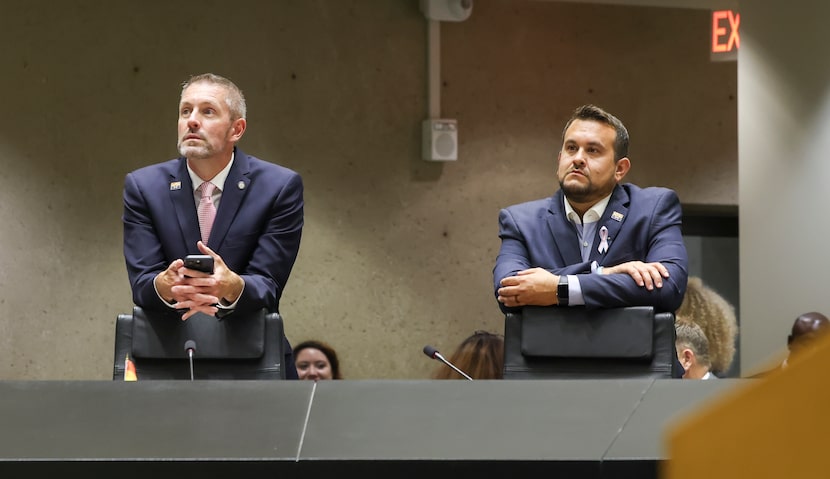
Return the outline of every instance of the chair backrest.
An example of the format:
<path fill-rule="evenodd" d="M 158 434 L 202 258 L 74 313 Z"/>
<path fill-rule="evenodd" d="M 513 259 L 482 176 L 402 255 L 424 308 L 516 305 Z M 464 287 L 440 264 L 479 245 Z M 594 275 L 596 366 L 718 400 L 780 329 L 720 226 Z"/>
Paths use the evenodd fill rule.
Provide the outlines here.
<path fill-rule="evenodd" d="M 652 307 L 635 307 L 604 309 L 587 309 L 583 307 L 545 307 L 527 306 L 519 313 L 508 313 L 505 318 L 505 350 L 504 379 L 629 378 L 672 378 L 676 365 L 674 313 L 655 313 Z"/>
<path fill-rule="evenodd" d="M 235 313 L 222 320 L 199 313 L 183 322 L 178 314 L 171 312 L 147 311 L 135 306 L 132 314 L 118 314 L 116 321 L 113 380 L 123 380 L 127 356 L 134 363 L 138 380 L 157 379 L 190 379 L 190 363 L 184 344 L 190 339 L 196 346 L 193 355 L 193 379 L 285 379 L 284 353 L 286 349 L 283 332 L 283 321 L 280 315 L 263 310 L 248 314 Z"/>

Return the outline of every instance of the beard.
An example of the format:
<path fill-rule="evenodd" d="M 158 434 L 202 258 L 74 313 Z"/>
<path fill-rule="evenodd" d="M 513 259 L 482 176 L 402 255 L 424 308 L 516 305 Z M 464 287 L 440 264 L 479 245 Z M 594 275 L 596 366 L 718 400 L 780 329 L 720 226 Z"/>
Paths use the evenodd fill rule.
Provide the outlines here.
<path fill-rule="evenodd" d="M 560 188 L 568 199 L 579 203 L 588 201 L 595 196 L 596 192 L 593 184 L 590 179 L 586 177 L 588 183 L 582 184 L 575 182 L 565 183 L 563 178 L 559 180 L 559 184 Z"/>
<path fill-rule="evenodd" d="M 179 141 L 177 145 L 180 155 L 190 159 L 203 159 L 212 156 L 215 152 L 213 147 L 209 143 L 204 141 L 200 144 L 186 144 L 182 141 Z"/>

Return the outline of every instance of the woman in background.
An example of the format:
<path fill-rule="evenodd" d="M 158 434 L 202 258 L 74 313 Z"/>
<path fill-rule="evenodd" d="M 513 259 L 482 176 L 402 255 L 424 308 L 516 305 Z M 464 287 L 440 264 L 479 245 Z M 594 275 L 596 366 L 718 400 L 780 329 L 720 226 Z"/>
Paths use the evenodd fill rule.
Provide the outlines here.
<path fill-rule="evenodd" d="M 735 343 L 738 332 L 737 320 L 734 306 L 712 288 L 703 283 L 702 278 L 690 276 L 688 282 L 683 302 L 675 314 L 677 323 L 692 323 L 698 325 L 703 331 L 708 341 L 709 347 L 709 358 L 711 362 L 711 372 L 720 376 L 727 373 L 732 364 L 736 349 Z"/>
<path fill-rule="evenodd" d="M 294 347 L 295 364 L 298 374 L 300 380 L 309 380 L 342 379 L 338 357 L 334 349 L 329 345 L 321 341 L 315 340 L 309 340 L 301 343 Z"/>
<path fill-rule="evenodd" d="M 484 331 L 477 331 L 462 342 L 447 360 L 475 380 L 482 379 L 502 379 L 503 375 L 504 353 L 504 341 L 503 336 Z M 466 379 L 448 366 L 441 364 L 435 370 L 432 376 L 433 379 Z"/>

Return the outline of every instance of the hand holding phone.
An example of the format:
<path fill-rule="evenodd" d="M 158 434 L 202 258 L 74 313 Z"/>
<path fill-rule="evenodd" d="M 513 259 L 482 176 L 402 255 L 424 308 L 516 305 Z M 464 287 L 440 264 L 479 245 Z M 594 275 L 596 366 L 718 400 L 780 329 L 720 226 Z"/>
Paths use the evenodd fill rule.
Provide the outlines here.
<path fill-rule="evenodd" d="M 214 271 L 214 261 L 212 256 L 208 255 L 189 255 L 184 258 L 184 266 L 187 268 L 206 273 L 212 274 Z"/>

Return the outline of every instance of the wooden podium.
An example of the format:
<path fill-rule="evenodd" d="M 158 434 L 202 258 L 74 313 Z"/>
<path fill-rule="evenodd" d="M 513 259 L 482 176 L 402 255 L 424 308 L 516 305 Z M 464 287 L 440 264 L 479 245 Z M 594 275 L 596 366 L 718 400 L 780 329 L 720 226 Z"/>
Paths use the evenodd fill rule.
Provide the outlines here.
<path fill-rule="evenodd" d="M 813 349 L 804 352 L 784 369 L 778 369 L 742 388 L 732 390 L 698 407 L 695 412 L 680 419 L 666 429 L 668 461 L 662 461 L 660 477 L 668 479 L 763 477 L 807 478 L 828 477 L 827 459 L 830 454 L 830 440 L 824 435 L 830 428 L 830 383 L 827 371 L 830 366 L 830 335 L 819 339 Z"/>

